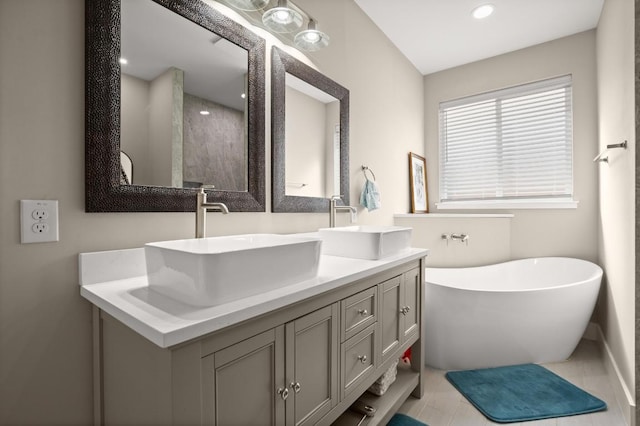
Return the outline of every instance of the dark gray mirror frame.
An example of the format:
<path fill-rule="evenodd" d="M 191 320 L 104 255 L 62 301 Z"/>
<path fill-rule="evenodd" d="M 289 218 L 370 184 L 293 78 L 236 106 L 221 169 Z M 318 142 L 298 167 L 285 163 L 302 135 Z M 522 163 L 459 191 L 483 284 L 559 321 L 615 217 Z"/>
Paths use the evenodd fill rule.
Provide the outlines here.
<path fill-rule="evenodd" d="M 328 212 L 330 203 L 328 198 L 292 196 L 286 195 L 285 162 L 285 111 L 286 72 L 293 75 L 339 100 L 340 108 L 340 193 L 342 204 L 349 205 L 349 90 L 307 65 L 301 62 L 277 47 L 273 47 L 271 67 L 272 107 L 271 111 L 272 131 L 272 212 Z"/>
<path fill-rule="evenodd" d="M 120 0 L 85 0 L 85 164 L 86 194 L 85 207 L 87 212 L 173 212 L 196 211 L 196 190 L 189 189 L 120 184 L 120 26 Z M 225 203 L 230 211 L 265 212 L 265 206 L 265 82 L 265 40 L 199 0 L 152 0 L 168 9 L 246 49 L 249 57 L 248 86 L 248 192 L 220 191 L 208 191 L 209 201 Z"/>

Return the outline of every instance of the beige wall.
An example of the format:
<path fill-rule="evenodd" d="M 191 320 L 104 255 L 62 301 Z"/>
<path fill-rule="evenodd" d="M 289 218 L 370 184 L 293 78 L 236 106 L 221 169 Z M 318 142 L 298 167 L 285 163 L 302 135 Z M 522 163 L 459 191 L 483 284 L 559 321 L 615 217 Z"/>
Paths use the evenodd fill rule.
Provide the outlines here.
<path fill-rule="evenodd" d="M 176 79 L 180 76 L 183 81 L 183 72 L 174 68 L 170 68 L 150 82 L 149 89 L 149 149 L 152 180 L 155 185 L 168 186 L 181 186 L 182 182 L 174 182 L 173 176 L 174 152 L 174 123 L 179 115 L 174 113 L 176 108 L 180 110 L 179 119 L 179 127 L 182 128 L 182 90 L 179 90 L 180 99 L 174 99 L 176 92 L 174 88 Z M 179 164 L 182 173 L 182 155 L 180 155 Z"/>
<path fill-rule="evenodd" d="M 511 223 L 513 218 L 506 215 L 487 217 L 472 217 L 433 214 L 423 215 L 397 215 L 394 219 L 394 225 L 412 227 L 412 246 L 431 249 L 426 261 L 426 267 L 464 267 L 479 266 L 504 262 L 512 260 L 511 247 Z M 451 239 L 447 240 L 442 238 L 443 234 L 465 234 L 470 238 L 465 242 Z"/>
<path fill-rule="evenodd" d="M 122 87 L 121 92 L 121 116 L 127 119 L 121 119 L 121 150 L 127 153 L 131 158 L 134 165 L 134 183 L 144 185 L 152 183 L 150 165 L 150 161 L 144 159 L 148 158 L 149 144 L 149 131 L 147 110 L 149 101 L 149 82 L 126 74 L 122 74 L 121 83 Z"/>
<path fill-rule="evenodd" d="M 0 5 L 0 196 L 0 409 L 0 424 L 89 424 L 92 419 L 91 342 L 91 307 L 78 293 L 77 255 L 81 252 L 137 247 L 149 241 L 192 237 L 195 215 L 186 213 L 85 214 L 84 209 L 84 0 L 1 0 Z M 312 60 L 333 79 L 351 90 L 351 188 L 354 205 L 364 182 L 359 165 L 366 164 L 373 168 L 381 188 L 383 209 L 360 215 L 360 223 L 393 223 L 392 214 L 409 210 L 407 151 L 423 152 L 423 78 L 374 26 L 353 2 L 345 0 L 304 0 L 299 4 L 310 11 L 333 38 L 330 47 L 316 54 Z M 211 212 L 207 233 L 211 235 L 257 232 L 286 232 L 309 231 L 328 224 L 328 214 L 237 213 L 223 216 Z M 58 199 L 60 208 L 60 241 L 55 243 L 20 245 L 19 240 L 19 199 Z M 341 215 L 340 222 L 348 222 L 348 215 Z"/>
<path fill-rule="evenodd" d="M 317 18 L 320 29 L 330 34 L 332 42 L 329 48 L 314 53 L 311 58 L 327 75 L 350 90 L 350 162 L 351 204 L 359 207 L 358 224 L 392 224 L 394 213 L 407 213 L 410 209 L 408 170 L 408 153 L 412 151 L 422 155 L 424 151 L 424 121 L 423 77 L 378 29 L 353 1 L 339 0 L 298 0 L 297 4 Z M 359 206 L 359 197 L 365 181 L 361 165 L 368 165 L 375 173 L 381 196 L 382 208 L 371 213 Z M 348 215 L 343 214 L 338 224 L 349 224 Z M 333 44 L 334 39 L 347 42 Z"/>
<path fill-rule="evenodd" d="M 599 164 L 600 219 L 598 224 L 599 238 L 599 258 L 605 272 L 604 286 L 599 304 L 599 321 L 605 337 L 621 375 L 632 394 L 635 390 L 635 241 L 635 186 L 636 182 L 635 165 L 635 106 L 634 71 L 634 4 L 632 0 L 606 0 L 597 30 L 597 47 L 599 148 L 603 149 L 606 145 L 628 141 L 629 149 L 612 151 L 609 155 L 609 164 Z"/>
<path fill-rule="evenodd" d="M 569 256 L 595 261 L 597 257 L 597 166 L 592 163 L 592 159 L 597 153 L 597 126 L 595 47 L 595 31 L 589 31 L 503 55 L 425 76 L 425 136 L 428 176 L 429 208 L 431 212 L 444 213 L 436 209 L 435 204 L 438 200 L 438 107 L 440 102 L 474 94 L 572 73 L 573 79 L 574 136 L 574 198 L 579 201 L 578 209 L 556 210 L 514 210 L 501 212 L 515 214 L 510 223 L 510 245 L 512 258 L 520 258 L 542 256 Z M 490 237 L 479 239 L 471 235 L 473 243 L 482 246 L 488 251 L 496 250 L 495 259 L 501 258 L 504 247 Z M 429 221 L 432 237 L 448 230 L 439 228 L 435 221 Z M 459 258 L 459 264 L 479 263 L 479 258 L 468 256 Z M 496 228 L 496 235 L 504 235 L 500 228 Z M 488 254 L 478 252 L 486 259 Z"/>

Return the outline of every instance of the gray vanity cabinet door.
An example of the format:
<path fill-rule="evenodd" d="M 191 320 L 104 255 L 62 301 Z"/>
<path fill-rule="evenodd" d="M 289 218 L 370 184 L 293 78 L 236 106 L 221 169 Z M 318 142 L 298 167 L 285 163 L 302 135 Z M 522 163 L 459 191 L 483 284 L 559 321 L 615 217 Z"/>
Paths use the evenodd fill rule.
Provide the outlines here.
<path fill-rule="evenodd" d="M 420 296 L 421 292 L 420 271 L 418 267 L 403 274 L 403 305 L 401 308 L 403 327 L 403 341 L 410 339 L 413 335 L 417 334 L 419 330 L 420 312 Z"/>
<path fill-rule="evenodd" d="M 338 401 L 339 309 L 336 303 L 286 324 L 286 375 L 289 386 L 290 396 L 286 403 L 286 425 L 311 425 L 316 423 L 336 405 Z"/>
<path fill-rule="evenodd" d="M 402 324 L 400 320 L 401 315 L 400 312 L 402 301 L 402 276 L 397 276 L 380 284 L 380 309 L 379 309 L 381 329 L 381 345 L 382 363 L 386 362 L 390 355 L 394 353 L 401 343 L 403 333 L 401 328 Z"/>
<path fill-rule="evenodd" d="M 421 281 L 420 268 L 415 268 L 380 284 L 380 298 L 381 302 L 380 313 L 382 352 L 382 363 L 386 362 L 391 354 L 401 345 L 419 333 Z"/>
<path fill-rule="evenodd" d="M 285 417 L 285 401 L 290 391 L 286 389 L 284 370 L 284 326 L 279 326 L 205 357 L 202 360 L 203 424 L 208 425 L 228 426 L 239 425 L 283 425 Z"/>

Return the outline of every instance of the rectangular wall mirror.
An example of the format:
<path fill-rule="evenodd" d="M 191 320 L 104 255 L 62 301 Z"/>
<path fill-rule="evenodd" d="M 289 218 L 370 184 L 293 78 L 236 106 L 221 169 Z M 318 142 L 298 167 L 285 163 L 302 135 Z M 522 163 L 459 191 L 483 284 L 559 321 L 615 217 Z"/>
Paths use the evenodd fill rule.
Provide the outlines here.
<path fill-rule="evenodd" d="M 224 202 L 231 211 L 265 211 L 264 140 L 264 81 L 265 41 L 200 0 L 175 1 L 161 0 L 87 0 L 86 43 L 87 84 L 86 89 L 86 211 L 195 211 L 195 188 L 206 186 L 210 201 Z"/>
<path fill-rule="evenodd" d="M 278 48 L 272 49 L 272 210 L 276 212 L 324 212 L 329 210 L 329 197 L 340 194 L 342 204 L 349 204 L 348 141 L 349 91 L 337 83 Z"/>

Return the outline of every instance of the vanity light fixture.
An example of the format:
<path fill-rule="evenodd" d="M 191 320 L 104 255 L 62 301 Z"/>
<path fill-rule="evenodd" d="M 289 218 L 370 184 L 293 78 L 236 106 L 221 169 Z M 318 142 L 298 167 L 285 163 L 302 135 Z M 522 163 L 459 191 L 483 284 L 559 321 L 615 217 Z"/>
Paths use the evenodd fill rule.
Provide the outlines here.
<path fill-rule="evenodd" d="M 495 10 L 495 6 L 491 4 L 484 4 L 477 7 L 472 10 L 472 16 L 476 19 L 482 19 L 486 18 L 491 15 L 494 11 Z"/>
<path fill-rule="evenodd" d="M 287 0 L 278 0 L 277 6 L 268 10 L 263 14 L 262 19 L 263 24 L 274 32 L 283 33 L 293 32 L 301 27 L 303 23 L 303 16 L 297 11 L 287 5 Z"/>
<path fill-rule="evenodd" d="M 316 22 L 312 19 L 310 19 L 307 29 L 298 33 L 295 37 L 294 42 L 298 48 L 308 51 L 315 51 L 325 47 L 329 44 L 329 36 L 326 34 L 316 29 Z"/>
<path fill-rule="evenodd" d="M 270 32 L 286 44 L 295 45 L 298 49 L 306 51 L 315 51 L 328 46 L 330 38 L 327 34 L 317 29 L 317 22 L 311 15 L 289 0 L 216 0 L 232 8 L 255 25 Z"/>
<path fill-rule="evenodd" d="M 227 2 L 236 8 L 240 10 L 247 11 L 254 11 L 259 10 L 265 8 L 268 4 L 270 0 L 227 0 Z"/>

